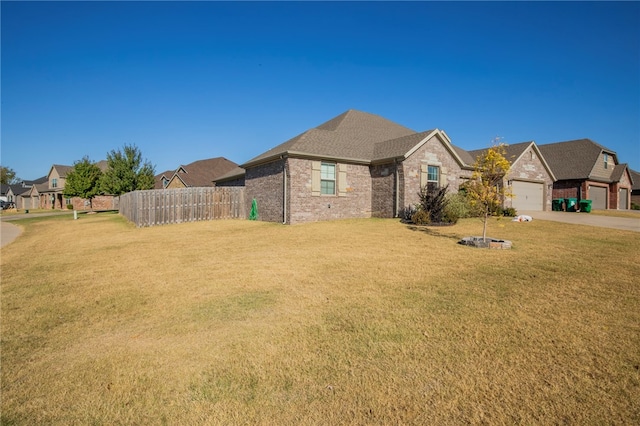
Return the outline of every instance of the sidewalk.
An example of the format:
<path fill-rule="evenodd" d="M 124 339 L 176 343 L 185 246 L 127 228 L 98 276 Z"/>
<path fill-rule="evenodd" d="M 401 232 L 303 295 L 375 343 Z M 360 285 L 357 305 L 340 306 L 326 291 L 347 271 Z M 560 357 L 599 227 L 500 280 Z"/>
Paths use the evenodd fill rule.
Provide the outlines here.
<path fill-rule="evenodd" d="M 14 224 L 8 223 L 4 221 L 0 221 L 0 247 L 3 247 L 12 242 L 22 233 L 22 228 Z"/>

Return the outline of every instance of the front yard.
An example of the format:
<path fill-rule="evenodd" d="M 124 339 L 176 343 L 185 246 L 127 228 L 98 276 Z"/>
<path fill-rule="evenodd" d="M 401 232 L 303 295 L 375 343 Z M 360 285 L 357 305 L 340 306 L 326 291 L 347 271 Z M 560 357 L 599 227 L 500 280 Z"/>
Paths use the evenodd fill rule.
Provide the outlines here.
<path fill-rule="evenodd" d="M 216 221 L 137 229 L 115 214 L 96 214 L 73 220 L 65 216 L 24 222 L 24 235 L 1 251 L 1 414 L 1 424 L 408 424 L 513 423 L 640 424 L 640 233 L 539 221 L 524 223 L 492 220 L 487 235 L 512 240 L 513 250 L 489 251 L 457 245 L 460 238 L 481 233 L 482 222 L 471 218 L 452 227 L 416 228 L 391 220 L 352 220 L 288 226 L 248 221 Z"/>

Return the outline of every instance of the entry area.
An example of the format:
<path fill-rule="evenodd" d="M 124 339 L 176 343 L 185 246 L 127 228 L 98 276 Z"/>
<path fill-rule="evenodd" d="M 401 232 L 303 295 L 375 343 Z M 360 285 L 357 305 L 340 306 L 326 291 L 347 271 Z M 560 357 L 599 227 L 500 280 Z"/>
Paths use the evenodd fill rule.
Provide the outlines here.
<path fill-rule="evenodd" d="M 512 199 L 512 205 L 517 210 L 540 211 L 544 210 L 544 184 L 540 183 L 519 181 L 513 180 L 511 189 L 514 196 Z"/>

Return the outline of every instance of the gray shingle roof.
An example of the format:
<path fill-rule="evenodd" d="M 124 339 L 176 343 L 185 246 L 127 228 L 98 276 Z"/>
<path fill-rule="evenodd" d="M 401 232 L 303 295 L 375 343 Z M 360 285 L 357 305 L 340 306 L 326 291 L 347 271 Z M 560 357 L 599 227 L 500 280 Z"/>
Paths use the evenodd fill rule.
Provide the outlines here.
<path fill-rule="evenodd" d="M 73 166 L 61 165 L 57 165 L 55 164 L 51 167 L 56 169 L 60 177 L 66 177 L 69 172 L 73 169 Z"/>
<path fill-rule="evenodd" d="M 217 157 L 208 159 L 195 161 L 187 165 L 182 165 L 173 172 L 165 176 L 170 180 L 176 175 L 189 187 L 195 187 L 212 186 L 214 180 L 221 176 L 238 167 L 237 164 L 223 157 Z M 183 168 L 184 172 L 177 172 Z"/>
<path fill-rule="evenodd" d="M 631 169 L 629 169 L 632 181 L 632 189 L 635 190 L 640 190 L 640 173 Z"/>
<path fill-rule="evenodd" d="M 604 151 L 616 157 L 615 152 L 589 139 L 580 139 L 576 140 L 542 145 L 538 145 L 540 150 L 553 172 L 558 180 L 579 179 L 588 179 L 593 168 L 599 158 L 600 153 Z"/>
<path fill-rule="evenodd" d="M 624 172 L 627 168 L 627 163 L 622 163 L 624 164 L 619 164 L 615 166 L 613 171 L 611 175 L 611 181 L 614 182 L 619 182 L 623 176 Z"/>
<path fill-rule="evenodd" d="M 254 165 L 274 159 L 281 155 L 297 155 L 314 156 L 368 162 L 387 151 L 399 151 L 406 141 L 398 141 L 392 146 L 388 147 L 376 146 L 379 142 L 394 140 L 416 134 L 414 131 L 377 115 L 354 110 L 349 110 L 344 113 L 279 145 L 248 161 L 243 167 Z"/>

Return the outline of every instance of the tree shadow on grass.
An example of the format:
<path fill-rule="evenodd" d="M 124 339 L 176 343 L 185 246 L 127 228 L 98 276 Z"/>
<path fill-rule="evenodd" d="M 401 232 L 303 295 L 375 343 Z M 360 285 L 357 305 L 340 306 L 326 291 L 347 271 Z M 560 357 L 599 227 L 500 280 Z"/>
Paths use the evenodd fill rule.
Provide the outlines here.
<path fill-rule="evenodd" d="M 421 232 L 427 235 L 437 237 L 450 239 L 459 242 L 462 238 L 461 236 L 457 235 L 444 234 L 439 232 L 438 228 L 441 228 L 450 226 L 452 225 L 434 226 L 420 226 L 412 224 L 406 226 L 408 229 L 415 232 Z"/>

